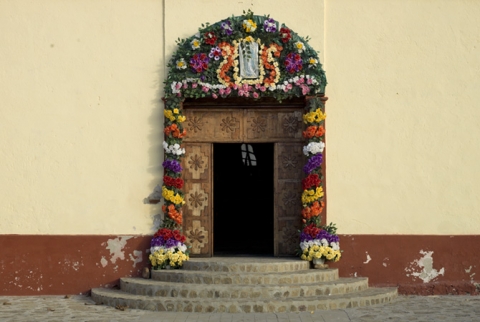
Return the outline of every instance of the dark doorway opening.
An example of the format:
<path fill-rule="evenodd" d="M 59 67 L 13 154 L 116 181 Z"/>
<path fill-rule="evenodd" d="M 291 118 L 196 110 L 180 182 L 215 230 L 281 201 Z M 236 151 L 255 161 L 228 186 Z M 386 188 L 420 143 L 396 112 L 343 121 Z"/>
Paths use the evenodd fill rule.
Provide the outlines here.
<path fill-rule="evenodd" d="M 214 144 L 213 172 L 214 176 L 214 256 L 229 255 L 266 255 L 273 256 L 274 248 L 274 145 L 270 143 L 246 143 L 224 144 Z"/>

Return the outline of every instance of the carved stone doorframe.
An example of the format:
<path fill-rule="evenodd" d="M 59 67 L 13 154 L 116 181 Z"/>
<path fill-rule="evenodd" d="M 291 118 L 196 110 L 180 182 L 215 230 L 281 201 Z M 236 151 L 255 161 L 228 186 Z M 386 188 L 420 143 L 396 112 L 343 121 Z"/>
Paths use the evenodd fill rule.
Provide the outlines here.
<path fill-rule="evenodd" d="M 187 120 L 184 125 L 189 135 L 184 140 L 186 155 L 182 164 L 185 183 L 184 193 L 186 203 L 183 210 L 184 222 L 183 227 L 188 243 L 192 246 L 191 255 L 196 256 L 209 257 L 214 255 L 213 244 L 214 233 L 213 228 L 213 177 L 214 173 L 213 143 L 274 143 L 274 228 L 274 256 L 293 256 L 298 246 L 298 231 L 301 227 L 301 181 L 304 175 L 302 170 L 305 159 L 302 152 L 304 141 L 302 136 L 303 124 L 302 116 L 305 106 L 305 99 L 282 103 L 229 102 L 209 101 L 196 101 L 184 103 L 183 112 Z"/>

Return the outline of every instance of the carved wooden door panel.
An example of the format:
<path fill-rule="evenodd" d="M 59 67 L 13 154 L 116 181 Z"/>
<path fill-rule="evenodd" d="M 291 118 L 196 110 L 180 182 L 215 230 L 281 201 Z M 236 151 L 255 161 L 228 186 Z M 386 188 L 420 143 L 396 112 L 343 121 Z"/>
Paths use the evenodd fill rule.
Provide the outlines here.
<path fill-rule="evenodd" d="M 295 255 L 299 242 L 298 230 L 301 229 L 301 212 L 302 208 L 301 201 L 302 187 L 301 182 L 304 176 L 303 171 L 303 165 L 305 161 L 303 154 L 303 145 L 300 141 L 290 143 L 276 143 L 274 151 L 274 176 L 275 188 L 274 199 L 274 238 L 275 242 L 274 249 L 275 256 L 290 256 Z"/>
<path fill-rule="evenodd" d="M 183 225 L 184 233 L 187 239 L 187 244 L 191 245 L 190 255 L 201 257 L 211 257 L 213 248 L 212 243 L 213 238 L 212 233 L 213 186 L 212 181 L 212 143 L 186 143 L 185 148 L 186 152 L 185 157 L 182 162 L 183 172 L 183 178 L 185 182 L 184 190 L 185 194 L 184 199 L 186 203 L 183 207 Z"/>

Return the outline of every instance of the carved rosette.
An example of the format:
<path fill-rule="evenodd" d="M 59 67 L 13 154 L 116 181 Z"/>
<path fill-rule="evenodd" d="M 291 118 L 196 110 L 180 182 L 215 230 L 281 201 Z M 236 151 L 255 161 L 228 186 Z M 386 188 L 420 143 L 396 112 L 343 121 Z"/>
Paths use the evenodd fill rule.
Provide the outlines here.
<path fill-rule="evenodd" d="M 232 133 L 239 129 L 240 121 L 236 119 L 238 118 L 228 116 L 224 118 L 222 118 L 220 126 L 222 131 L 226 132 L 227 133 Z"/>
<path fill-rule="evenodd" d="M 284 222 L 285 224 L 280 227 L 279 250 L 280 255 L 295 255 L 298 246 L 299 240 L 298 230 L 300 229 L 300 224 L 296 225 L 290 221 Z"/>
<path fill-rule="evenodd" d="M 185 171 L 188 172 L 187 178 L 196 179 L 201 179 L 206 172 L 208 168 L 209 158 L 206 153 L 202 151 L 200 145 L 193 145 L 187 147 L 188 153 L 186 157 L 185 166 Z"/>
<path fill-rule="evenodd" d="M 298 132 L 301 127 L 301 119 L 299 119 L 299 117 L 292 113 L 284 116 L 282 122 L 282 126 L 283 130 L 286 135 L 293 136 Z"/>
<path fill-rule="evenodd" d="M 192 246 L 191 249 L 191 254 L 202 254 L 202 250 L 206 245 L 209 241 L 209 235 L 208 230 L 203 227 L 200 220 L 192 220 L 192 226 L 186 228 L 186 233 L 187 243 Z"/>
<path fill-rule="evenodd" d="M 186 207 L 191 215 L 196 217 L 200 216 L 207 207 L 209 203 L 208 198 L 208 193 L 203 190 L 200 183 L 194 183 L 186 194 Z"/>
<path fill-rule="evenodd" d="M 253 132 L 257 133 L 262 133 L 266 131 L 267 125 L 267 118 L 265 115 L 261 115 L 257 117 L 252 117 L 250 121 L 250 126 Z"/>

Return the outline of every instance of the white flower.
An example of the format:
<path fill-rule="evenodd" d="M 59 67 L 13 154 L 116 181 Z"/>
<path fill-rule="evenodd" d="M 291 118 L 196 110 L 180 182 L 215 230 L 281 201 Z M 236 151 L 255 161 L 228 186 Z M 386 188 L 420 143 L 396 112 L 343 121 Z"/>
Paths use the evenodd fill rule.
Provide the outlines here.
<path fill-rule="evenodd" d="M 297 42 L 293 45 L 295 45 L 295 48 L 297 48 L 298 53 L 302 53 L 305 48 L 304 44 L 301 42 Z"/>
<path fill-rule="evenodd" d="M 309 154 L 313 154 L 314 155 L 318 153 L 322 153 L 324 149 L 325 145 L 324 142 L 310 142 L 308 145 L 303 147 L 303 153 L 307 156 L 309 156 Z"/>
<path fill-rule="evenodd" d="M 180 244 L 179 246 L 178 244 L 178 248 L 181 252 L 185 253 L 187 249 L 187 248 L 184 244 Z"/>
<path fill-rule="evenodd" d="M 332 242 L 331 244 L 331 248 L 335 251 L 336 251 L 340 250 L 339 243 L 337 242 Z"/>
<path fill-rule="evenodd" d="M 176 61 L 176 68 L 179 69 L 186 69 L 187 67 L 187 65 L 184 59 L 182 58 Z"/>
<path fill-rule="evenodd" d="M 199 48 L 201 43 L 199 39 L 194 38 L 191 42 L 192 49 L 195 50 Z"/>
<path fill-rule="evenodd" d="M 164 141 L 163 144 L 163 146 L 166 152 L 170 154 L 179 155 L 185 154 L 185 150 L 184 148 L 180 148 L 180 144 L 168 145 L 168 143 Z"/>

